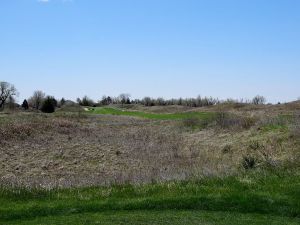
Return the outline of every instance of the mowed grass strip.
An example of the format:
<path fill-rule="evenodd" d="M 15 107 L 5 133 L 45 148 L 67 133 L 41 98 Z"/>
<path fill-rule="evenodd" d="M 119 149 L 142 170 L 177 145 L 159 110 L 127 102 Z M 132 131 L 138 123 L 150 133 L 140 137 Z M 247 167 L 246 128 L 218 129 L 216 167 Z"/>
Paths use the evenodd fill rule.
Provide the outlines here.
<path fill-rule="evenodd" d="M 296 225 L 300 224 L 300 218 L 294 218 L 257 214 L 252 214 L 246 213 L 246 214 L 231 212 L 216 212 L 193 210 L 188 211 L 184 210 L 176 210 L 154 211 L 141 210 L 139 211 L 113 211 L 98 213 L 88 213 L 68 215 L 58 216 L 38 217 L 34 219 L 26 220 L 18 220 L 6 222 L 5 225 L 12 225 L 16 224 L 20 225 L 24 225 L 28 224 L 33 225 L 54 225 L 52 224 L 61 225 L 90 224 L 113 225 L 164 225 L 168 224 L 177 225 L 248 225 L 260 225 L 264 224 L 281 225 Z"/>
<path fill-rule="evenodd" d="M 137 186 L 129 185 L 106 187 L 95 187 L 51 190 L 51 191 L 32 189 L 14 189 L 0 188 L 0 222 L 7 224 L 22 220 L 32 220 L 43 217 L 48 218 L 70 217 L 87 214 L 95 214 L 96 218 L 98 213 L 103 213 L 112 214 L 116 212 L 126 211 L 129 217 L 131 212 L 143 211 L 146 217 L 151 215 L 157 211 L 172 211 L 176 214 L 180 211 L 192 211 L 225 212 L 230 216 L 230 213 L 238 213 L 242 214 L 249 213 L 272 216 L 273 217 L 279 216 L 284 217 L 288 217 L 292 220 L 299 221 L 300 215 L 300 177 L 289 175 L 283 176 L 271 175 L 252 177 L 239 178 L 231 177 L 222 179 L 218 178 L 207 178 L 200 181 L 180 182 L 172 182 L 161 184 L 153 184 Z M 99 214 L 99 218 L 104 215 Z"/>
<path fill-rule="evenodd" d="M 93 107 L 95 108 L 90 107 L 89 109 L 89 113 L 96 114 L 105 114 L 114 115 L 129 116 L 145 118 L 149 119 L 164 120 L 179 120 L 188 118 L 193 117 L 198 118 L 203 120 L 207 120 L 213 118 L 214 114 L 215 113 L 207 112 L 193 112 L 173 113 L 150 113 L 138 111 L 133 111 L 125 110 L 109 107 Z"/>

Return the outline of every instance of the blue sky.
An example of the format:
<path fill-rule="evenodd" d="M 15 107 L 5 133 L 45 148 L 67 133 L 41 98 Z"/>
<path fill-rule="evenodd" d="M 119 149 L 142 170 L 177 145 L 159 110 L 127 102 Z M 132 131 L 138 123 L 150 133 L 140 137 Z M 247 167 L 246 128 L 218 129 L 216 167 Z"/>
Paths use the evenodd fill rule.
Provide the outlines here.
<path fill-rule="evenodd" d="M 19 102 L 31 95 L 34 90 L 42 90 L 51 95 L 73 99 L 87 95 L 96 100 L 105 94 L 115 96 L 121 93 L 130 93 L 134 99 L 146 96 L 171 98 L 176 97 L 212 96 L 222 98 L 251 98 L 257 94 L 265 95 L 270 102 L 297 100 L 300 94 L 300 1 L 295 0 L 87 0 L 0 0 L 0 79 L 13 83 L 20 92 Z"/>

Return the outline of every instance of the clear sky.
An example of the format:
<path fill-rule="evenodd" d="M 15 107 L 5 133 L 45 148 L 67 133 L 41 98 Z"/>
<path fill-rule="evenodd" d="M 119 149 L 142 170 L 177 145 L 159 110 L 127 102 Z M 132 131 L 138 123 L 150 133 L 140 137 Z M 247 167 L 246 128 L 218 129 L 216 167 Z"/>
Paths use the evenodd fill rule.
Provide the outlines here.
<path fill-rule="evenodd" d="M 172 97 L 194 97 L 198 95 L 224 98 L 251 98 L 257 94 L 263 95 L 271 102 L 296 100 L 300 95 L 300 0 L 47 0 L 0 0 L 0 79 L 15 84 L 20 93 L 19 102 L 31 95 L 34 90 L 42 90 L 51 95 L 73 99 L 87 95 L 96 100 L 105 94 L 115 96 L 121 93 L 130 93 L 133 98 L 146 96 L 171 98 Z"/>

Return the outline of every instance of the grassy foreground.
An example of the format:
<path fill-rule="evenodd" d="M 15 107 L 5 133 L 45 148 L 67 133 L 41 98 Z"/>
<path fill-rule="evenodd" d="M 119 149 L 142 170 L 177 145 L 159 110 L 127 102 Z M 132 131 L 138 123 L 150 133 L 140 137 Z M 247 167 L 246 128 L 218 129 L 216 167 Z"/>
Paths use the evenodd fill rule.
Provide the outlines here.
<path fill-rule="evenodd" d="M 132 116 L 144 118 L 148 119 L 165 120 L 177 120 L 184 119 L 192 117 L 195 117 L 201 119 L 208 119 L 212 118 L 214 114 L 209 112 L 194 112 L 174 113 L 150 113 L 138 111 L 134 111 L 124 110 L 119 109 L 110 107 L 97 107 L 93 108 L 90 108 L 90 109 L 89 113 L 96 114 L 104 114 L 115 115 Z"/>
<path fill-rule="evenodd" d="M 0 195 L 0 224 L 7 224 L 189 224 L 300 224 L 300 175 L 277 175 L 263 174 L 244 176 L 240 178 L 236 177 L 221 178 L 207 178 L 200 181 L 180 182 L 172 182 L 161 184 L 153 184 L 137 186 L 128 185 L 108 187 L 97 187 L 51 190 L 52 191 L 41 190 L 9 189 L 1 188 Z"/>
<path fill-rule="evenodd" d="M 296 218 L 290 218 L 275 216 L 256 214 L 244 214 L 240 213 L 199 211 L 184 211 L 180 210 L 172 211 L 169 210 L 165 211 L 159 211 L 154 210 L 150 211 L 123 211 L 96 213 L 88 213 L 63 216 L 50 216 L 42 218 L 38 218 L 31 220 L 20 220 L 3 224 L 31 224 L 60 225 L 89 224 L 114 225 L 164 225 L 168 224 L 177 225 L 227 225 L 231 224 L 234 225 L 262 225 L 266 224 L 277 225 L 297 225 L 300 223 L 300 219 Z"/>

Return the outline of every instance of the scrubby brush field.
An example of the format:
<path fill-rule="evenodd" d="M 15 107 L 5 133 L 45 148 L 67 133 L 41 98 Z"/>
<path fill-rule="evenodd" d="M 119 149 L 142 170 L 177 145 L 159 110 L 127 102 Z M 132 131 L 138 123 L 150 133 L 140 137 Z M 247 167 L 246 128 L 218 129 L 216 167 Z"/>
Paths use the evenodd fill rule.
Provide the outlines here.
<path fill-rule="evenodd" d="M 35 112 L 26 112 L 0 113 L 0 180 L 1 184 L 0 199 L 0 223 L 7 224 L 168 224 L 205 224 L 300 224 L 300 183 L 299 179 L 300 153 L 300 129 L 299 102 L 284 105 L 266 106 L 240 105 L 236 104 L 205 107 L 196 109 L 185 107 L 150 107 L 134 106 L 125 108 L 120 106 L 72 110 L 63 109 L 53 114 L 43 114 Z"/>

